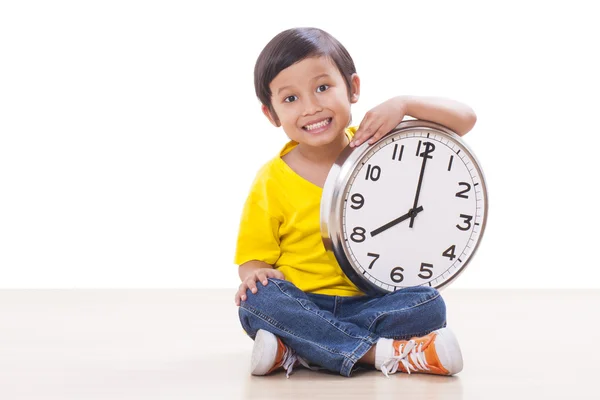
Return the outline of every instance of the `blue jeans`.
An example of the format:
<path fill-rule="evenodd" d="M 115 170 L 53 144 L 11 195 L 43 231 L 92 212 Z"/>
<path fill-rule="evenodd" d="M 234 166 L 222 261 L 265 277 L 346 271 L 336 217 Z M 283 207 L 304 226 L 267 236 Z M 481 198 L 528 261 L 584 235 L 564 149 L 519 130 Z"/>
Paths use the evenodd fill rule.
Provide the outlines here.
<path fill-rule="evenodd" d="M 346 297 L 305 293 L 288 281 L 270 278 L 266 287 L 257 281 L 257 293 L 253 294 L 249 289 L 246 293 L 247 300 L 240 303 L 239 315 L 242 326 L 248 335 L 254 339 L 258 330 L 263 329 L 276 335 L 288 346 L 308 362 L 345 376 L 350 376 L 356 364 L 377 341 L 380 337 L 405 340 L 413 336 L 422 336 L 446 326 L 446 312 L 445 303 L 436 289 L 421 286 L 405 288 L 379 297 L 357 296 Z"/>

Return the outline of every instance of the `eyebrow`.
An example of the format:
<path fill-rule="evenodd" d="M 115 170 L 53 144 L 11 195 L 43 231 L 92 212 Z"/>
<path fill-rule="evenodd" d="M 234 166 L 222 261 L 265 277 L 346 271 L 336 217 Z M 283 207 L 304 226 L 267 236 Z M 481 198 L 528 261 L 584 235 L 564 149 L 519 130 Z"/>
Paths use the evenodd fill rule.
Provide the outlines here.
<path fill-rule="evenodd" d="M 315 81 L 323 77 L 328 77 L 330 76 L 326 73 L 323 73 L 311 79 L 314 81 Z M 284 90 L 290 87 L 289 85 L 287 86 L 285 86 L 278 89 L 277 94 L 277 95 L 283 91 Z"/>

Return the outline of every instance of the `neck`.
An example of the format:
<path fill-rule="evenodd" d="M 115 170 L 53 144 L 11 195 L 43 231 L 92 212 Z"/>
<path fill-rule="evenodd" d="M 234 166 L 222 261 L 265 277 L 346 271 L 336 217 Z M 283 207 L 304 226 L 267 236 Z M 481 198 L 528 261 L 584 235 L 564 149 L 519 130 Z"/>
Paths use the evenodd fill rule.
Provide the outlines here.
<path fill-rule="evenodd" d="M 315 147 L 306 145 L 301 143 L 297 145 L 296 149 L 301 156 L 312 163 L 333 165 L 335 161 L 344 148 L 349 144 L 349 140 L 344 131 L 342 134 L 338 135 L 337 139 L 331 143 L 325 146 Z"/>

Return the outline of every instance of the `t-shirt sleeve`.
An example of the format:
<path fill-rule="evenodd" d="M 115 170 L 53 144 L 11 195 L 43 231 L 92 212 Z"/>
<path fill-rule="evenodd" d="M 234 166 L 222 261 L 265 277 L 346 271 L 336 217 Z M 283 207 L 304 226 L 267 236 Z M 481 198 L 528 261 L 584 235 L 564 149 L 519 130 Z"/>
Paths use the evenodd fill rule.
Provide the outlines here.
<path fill-rule="evenodd" d="M 272 265 L 279 259 L 280 253 L 279 227 L 280 223 L 279 219 L 273 216 L 273 202 L 270 198 L 265 183 L 258 180 L 256 180 L 244 205 L 242 213 L 237 241 L 234 263 L 239 265 L 252 260 L 257 260 L 265 262 Z"/>
<path fill-rule="evenodd" d="M 346 133 L 347 135 L 350 139 L 354 137 L 355 134 L 359 127 L 360 126 L 350 126 L 346 128 Z"/>

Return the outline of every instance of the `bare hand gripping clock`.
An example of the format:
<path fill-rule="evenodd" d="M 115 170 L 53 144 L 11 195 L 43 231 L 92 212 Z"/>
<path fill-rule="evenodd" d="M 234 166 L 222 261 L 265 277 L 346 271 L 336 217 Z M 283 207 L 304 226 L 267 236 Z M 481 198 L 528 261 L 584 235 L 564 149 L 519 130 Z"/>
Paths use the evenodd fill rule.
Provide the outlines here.
<path fill-rule="evenodd" d="M 321 202 L 321 231 L 325 248 L 333 252 L 343 271 L 356 286 L 367 294 L 380 295 L 410 286 L 428 285 L 440 289 L 452 282 L 463 272 L 475 253 L 483 235 L 487 218 L 488 199 L 486 183 L 481 167 L 474 155 L 459 136 L 447 128 L 432 122 L 420 120 L 402 121 L 396 128 L 371 146 L 366 142 L 357 148 L 346 147 L 332 166 L 324 186 Z"/>

